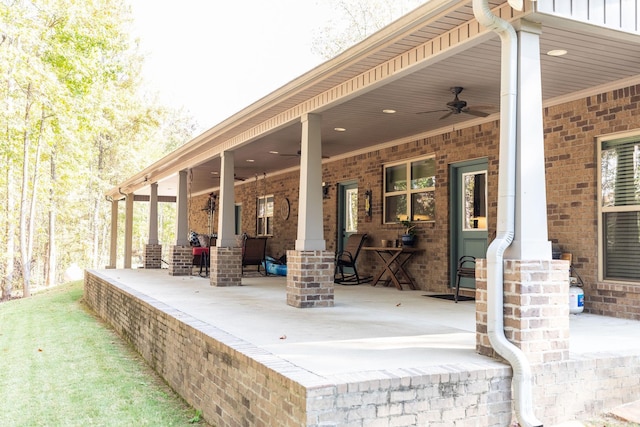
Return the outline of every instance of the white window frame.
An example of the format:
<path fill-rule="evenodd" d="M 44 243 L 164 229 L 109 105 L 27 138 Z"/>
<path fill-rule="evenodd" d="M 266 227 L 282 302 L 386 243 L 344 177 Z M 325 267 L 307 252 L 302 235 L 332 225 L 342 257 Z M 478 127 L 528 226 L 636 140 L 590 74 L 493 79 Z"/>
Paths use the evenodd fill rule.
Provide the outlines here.
<path fill-rule="evenodd" d="M 274 195 L 270 194 L 257 197 L 256 202 L 256 236 L 273 236 L 274 216 Z M 269 205 L 269 199 L 271 199 L 271 208 L 270 212 L 265 208 L 265 212 L 260 212 L 260 202 L 263 201 L 265 202 L 265 207 Z M 271 233 L 268 232 L 270 227 L 268 227 L 269 221 L 271 224 Z M 264 227 L 261 227 L 263 221 L 265 223 Z"/>
<path fill-rule="evenodd" d="M 434 186 L 425 188 L 411 189 L 411 167 L 413 163 L 419 162 L 428 159 L 432 159 L 435 166 L 435 155 L 433 154 L 423 156 L 392 163 L 384 164 L 383 169 L 382 183 L 383 187 L 383 218 L 383 224 L 390 224 L 397 223 L 406 219 L 404 218 L 397 219 L 393 221 L 387 221 L 387 198 L 400 195 L 406 195 L 407 205 L 407 220 L 409 220 L 413 217 L 412 206 L 412 195 L 417 193 L 432 192 L 434 202 L 435 204 L 435 182 L 437 179 L 434 169 Z M 406 189 L 402 190 L 388 191 L 386 187 L 387 183 L 386 179 L 387 175 L 387 169 L 398 166 L 400 165 L 405 165 L 406 169 L 406 176 L 407 180 Z M 422 221 L 413 219 L 413 222 L 435 222 L 435 211 L 432 219 Z"/>
<path fill-rule="evenodd" d="M 602 197 L 602 146 L 604 142 L 619 141 L 627 139 L 631 141 L 640 141 L 640 131 L 603 135 L 596 138 L 597 150 L 597 223 L 598 234 L 597 238 L 598 246 L 598 281 L 608 283 L 622 283 L 634 285 L 640 285 L 640 281 L 632 281 L 621 279 L 610 279 L 604 277 L 605 264 L 604 231 L 604 214 L 608 212 L 640 211 L 640 205 L 604 207 Z"/>
<path fill-rule="evenodd" d="M 346 212 L 345 217 L 345 232 L 350 233 L 356 233 L 358 229 L 358 187 L 354 188 L 349 188 L 345 190 L 345 208 Z"/>

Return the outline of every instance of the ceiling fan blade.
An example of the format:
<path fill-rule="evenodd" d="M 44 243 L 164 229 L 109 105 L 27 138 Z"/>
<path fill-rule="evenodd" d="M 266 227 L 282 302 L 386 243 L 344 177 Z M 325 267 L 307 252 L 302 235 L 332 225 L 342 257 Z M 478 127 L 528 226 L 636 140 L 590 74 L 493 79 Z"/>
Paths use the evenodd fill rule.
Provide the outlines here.
<path fill-rule="evenodd" d="M 440 116 L 440 120 L 446 119 L 447 118 L 453 114 L 453 111 L 449 111 L 449 112 L 441 117 Z"/>
<path fill-rule="evenodd" d="M 448 110 L 440 109 L 441 110 L 436 110 L 426 111 L 418 112 L 415 114 L 426 114 L 430 113 L 439 112 L 450 111 Z"/>
<path fill-rule="evenodd" d="M 485 112 L 477 110 L 465 109 L 466 110 L 462 110 L 462 112 L 468 114 L 479 117 L 487 117 L 490 113 Z"/>

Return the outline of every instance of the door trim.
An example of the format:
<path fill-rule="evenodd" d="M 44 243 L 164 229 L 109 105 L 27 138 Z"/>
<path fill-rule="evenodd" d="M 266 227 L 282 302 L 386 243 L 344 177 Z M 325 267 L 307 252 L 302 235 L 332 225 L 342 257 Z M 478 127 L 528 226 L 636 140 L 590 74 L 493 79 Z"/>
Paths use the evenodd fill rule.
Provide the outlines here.
<path fill-rule="evenodd" d="M 345 195 L 346 189 L 355 186 L 357 189 L 358 181 L 356 180 L 346 180 L 348 181 L 339 182 L 337 185 L 337 198 L 336 233 L 336 251 L 342 250 L 344 241 L 343 230 L 345 227 L 345 214 L 346 210 L 345 206 L 346 202 L 345 199 Z"/>
<path fill-rule="evenodd" d="M 461 168 L 465 168 L 471 166 L 484 166 L 487 171 L 487 179 L 488 177 L 488 158 L 484 157 L 449 164 L 449 240 L 450 244 L 449 253 L 449 288 L 455 288 L 457 264 L 459 252 L 458 241 L 459 235 L 462 231 L 460 225 L 457 220 L 460 207 L 458 190 L 460 183 L 457 178 L 458 172 Z"/>

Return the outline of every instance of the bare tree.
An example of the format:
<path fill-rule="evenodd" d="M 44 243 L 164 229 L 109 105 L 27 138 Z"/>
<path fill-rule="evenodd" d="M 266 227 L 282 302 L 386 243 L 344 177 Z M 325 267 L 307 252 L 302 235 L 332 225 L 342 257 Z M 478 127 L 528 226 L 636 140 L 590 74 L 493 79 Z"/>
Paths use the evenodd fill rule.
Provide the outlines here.
<path fill-rule="evenodd" d="M 364 39 L 421 4 L 425 3 L 430 0 L 330 0 L 330 9 L 336 11 L 337 18 L 329 20 L 326 26 L 318 30 L 312 42 L 312 51 L 328 59 L 333 57 Z"/>

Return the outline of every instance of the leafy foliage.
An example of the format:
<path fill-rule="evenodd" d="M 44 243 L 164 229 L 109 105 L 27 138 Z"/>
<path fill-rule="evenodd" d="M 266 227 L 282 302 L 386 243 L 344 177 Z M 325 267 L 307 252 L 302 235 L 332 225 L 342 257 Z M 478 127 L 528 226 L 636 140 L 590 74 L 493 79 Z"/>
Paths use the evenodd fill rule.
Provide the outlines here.
<path fill-rule="evenodd" d="M 0 215 L 0 249 L 0 271 L 2 279 L 3 298 L 7 298 L 20 279 L 24 294 L 28 295 L 30 286 L 44 284 L 50 270 L 55 276 L 46 283 L 60 282 L 65 267 L 73 262 L 83 267 L 98 267 L 107 263 L 108 234 L 105 222 L 110 218 L 110 206 L 103 194 L 128 176 L 190 139 L 195 127 L 192 119 L 182 112 L 164 107 L 157 102 L 157 95 L 143 92 L 140 71 L 143 59 L 129 33 L 132 17 L 129 7 L 121 0 L 90 2 L 77 0 L 0 1 L 0 94 L 4 104 L 0 111 L 0 167 L 7 172 L 0 176 L 0 200 L 8 200 Z"/>

